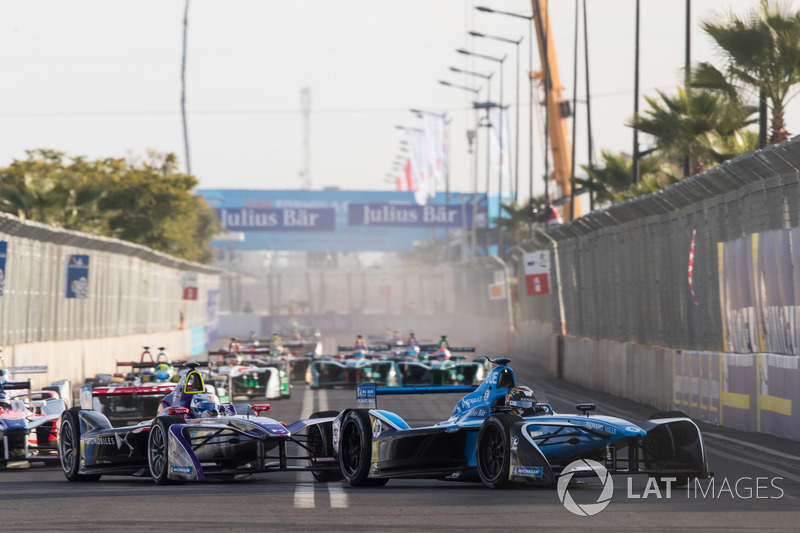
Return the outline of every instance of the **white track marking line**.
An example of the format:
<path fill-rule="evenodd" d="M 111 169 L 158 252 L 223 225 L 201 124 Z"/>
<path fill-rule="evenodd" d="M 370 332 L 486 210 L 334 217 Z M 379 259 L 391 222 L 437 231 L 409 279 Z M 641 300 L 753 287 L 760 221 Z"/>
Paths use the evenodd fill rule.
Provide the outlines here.
<path fill-rule="evenodd" d="M 327 485 L 330 497 L 330 504 L 331 508 L 348 508 L 348 498 L 340 483 L 328 483 Z"/>
<path fill-rule="evenodd" d="M 800 482 L 800 477 L 786 472 L 778 468 L 775 468 L 765 464 L 756 461 L 752 461 L 716 450 L 712 449 L 708 449 L 709 453 L 723 457 L 732 460 L 748 464 L 775 474 L 780 478 L 792 480 L 796 482 Z M 788 494 L 784 490 L 784 496 L 797 500 L 796 497 Z"/>
<path fill-rule="evenodd" d="M 315 492 L 314 485 L 306 484 L 299 484 L 296 488 L 294 496 L 294 508 L 315 508 Z"/>
<path fill-rule="evenodd" d="M 327 393 L 326 389 L 319 389 L 318 392 L 319 407 L 319 411 L 328 411 L 329 407 Z"/>
<path fill-rule="evenodd" d="M 297 476 L 297 485 L 295 489 L 294 500 L 294 508 L 315 508 L 315 491 L 313 481 L 309 482 L 307 478 L 312 478 L 309 472 L 299 472 Z M 313 393 L 309 387 L 304 391 L 300 419 L 305 419 L 309 418 L 313 411 Z"/>
<path fill-rule="evenodd" d="M 762 446 L 719 434 L 708 432 L 703 432 L 703 437 L 709 436 L 713 438 L 728 441 L 766 453 L 779 457 L 795 461 L 800 462 L 800 456 L 796 456 L 778 451 Z"/>

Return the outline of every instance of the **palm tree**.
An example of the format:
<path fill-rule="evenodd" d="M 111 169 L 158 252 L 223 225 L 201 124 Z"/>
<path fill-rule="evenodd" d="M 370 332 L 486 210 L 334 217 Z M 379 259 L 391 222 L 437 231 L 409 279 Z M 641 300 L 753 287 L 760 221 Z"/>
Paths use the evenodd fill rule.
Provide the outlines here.
<path fill-rule="evenodd" d="M 105 192 L 95 174 L 90 171 L 95 167 L 78 158 L 70 165 L 63 165 L 63 153 L 46 150 L 28 151 L 28 159 L 24 161 L 16 161 L 0 175 L 0 211 L 11 213 L 21 218 L 67 229 L 102 234 L 105 226 L 105 217 L 97 208 L 96 202 Z"/>
<path fill-rule="evenodd" d="M 732 14 L 719 14 L 702 22 L 701 27 L 715 42 L 725 61 L 724 67 L 720 70 L 709 63 L 702 63 L 693 71 L 691 86 L 715 90 L 744 101 L 763 98 L 771 110 L 771 124 L 769 142 L 773 144 L 787 139 L 789 135 L 785 123 L 785 106 L 794 94 L 790 94 L 791 90 L 800 80 L 800 12 L 790 13 L 787 6 L 763 1 L 758 9 L 753 9 L 744 19 Z"/>
<path fill-rule="evenodd" d="M 691 153 L 690 166 L 692 173 L 698 173 L 736 155 L 749 152 L 756 148 L 754 134 L 748 135 L 744 129 L 755 121 L 752 117 L 757 110 L 754 106 L 743 105 L 736 99 L 722 93 L 706 90 L 696 90 L 689 92 L 678 86 L 678 96 L 670 96 L 661 91 L 656 91 L 661 100 L 645 96 L 649 109 L 642 115 L 635 115 L 630 125 L 653 137 L 658 154 L 666 161 L 680 165 L 685 153 Z"/>
<path fill-rule="evenodd" d="M 494 221 L 503 233 L 507 246 L 511 246 L 530 237 L 530 225 L 536 221 L 534 219 L 537 213 L 542 213 L 546 205 L 545 197 L 541 196 L 536 198 L 531 198 L 522 204 L 517 203 L 514 199 L 501 203 L 501 214 Z"/>
<path fill-rule="evenodd" d="M 599 206 L 604 206 L 633 197 L 650 193 L 665 187 L 679 179 L 676 165 L 664 162 L 657 154 L 642 158 L 639 162 L 641 181 L 637 186 L 632 183 L 632 158 L 626 154 L 613 154 L 607 151 L 601 151 L 602 166 L 582 166 L 588 178 L 576 178 L 576 183 L 582 187 L 590 190 Z"/>

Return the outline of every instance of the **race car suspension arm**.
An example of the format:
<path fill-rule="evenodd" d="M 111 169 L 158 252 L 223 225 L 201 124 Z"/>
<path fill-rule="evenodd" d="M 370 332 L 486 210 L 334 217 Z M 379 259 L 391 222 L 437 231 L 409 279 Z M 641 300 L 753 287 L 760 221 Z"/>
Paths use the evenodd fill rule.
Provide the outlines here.
<path fill-rule="evenodd" d="M 207 444 L 210 441 L 228 432 L 232 433 L 227 443 L 236 444 L 238 439 L 235 431 L 228 429 L 220 429 L 215 431 L 211 434 L 202 438 L 201 442 L 195 444 L 196 438 L 191 437 L 187 439 L 192 443 L 192 450 L 195 451 Z"/>

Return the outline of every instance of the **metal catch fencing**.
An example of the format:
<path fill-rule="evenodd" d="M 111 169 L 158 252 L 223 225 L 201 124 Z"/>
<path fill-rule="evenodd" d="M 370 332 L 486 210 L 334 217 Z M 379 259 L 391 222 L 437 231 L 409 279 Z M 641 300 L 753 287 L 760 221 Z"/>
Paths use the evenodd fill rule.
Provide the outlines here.
<path fill-rule="evenodd" d="M 35 342 L 107 337 L 174 330 L 206 325 L 209 293 L 213 296 L 219 288 L 220 270 L 177 259 L 142 246 L 115 239 L 89 235 L 22 220 L 10 215 L 0 213 L 0 346 Z M 197 300 L 184 300 L 183 289 L 189 283 L 197 287 Z M 79 258 L 80 278 L 71 279 L 71 258 Z"/>
<path fill-rule="evenodd" d="M 520 279 L 524 276 L 523 253 L 546 249 L 559 264 L 552 263 L 552 295 L 529 298 L 520 305 L 523 320 L 553 323 L 553 330 L 581 337 L 693 350 L 797 354 L 800 341 L 797 310 L 800 305 L 800 254 L 797 242 L 800 219 L 800 136 L 787 141 L 737 158 L 650 195 L 617 204 L 566 224 L 541 230 L 515 252 L 515 271 Z"/>

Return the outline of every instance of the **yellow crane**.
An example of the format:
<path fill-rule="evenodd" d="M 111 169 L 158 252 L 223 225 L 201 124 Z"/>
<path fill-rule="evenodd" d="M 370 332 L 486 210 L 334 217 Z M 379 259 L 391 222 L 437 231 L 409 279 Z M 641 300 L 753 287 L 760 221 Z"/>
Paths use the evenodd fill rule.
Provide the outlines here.
<path fill-rule="evenodd" d="M 547 0 L 531 0 L 536 34 L 542 67 L 542 71 L 528 73 L 533 80 L 544 87 L 545 101 L 548 117 L 548 127 L 549 141 L 552 163 L 551 177 L 559 185 L 562 198 L 570 199 L 572 190 L 572 161 L 568 119 L 571 113 L 569 102 L 564 99 L 560 78 Z M 568 199 L 561 210 L 562 218 L 566 221 L 570 219 L 570 203 Z M 574 218 L 581 216 L 580 203 L 576 201 L 574 208 Z M 550 81 L 549 91 L 545 84 L 548 76 Z"/>

